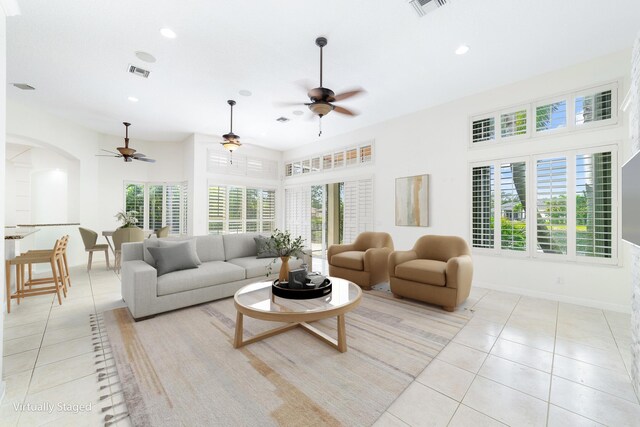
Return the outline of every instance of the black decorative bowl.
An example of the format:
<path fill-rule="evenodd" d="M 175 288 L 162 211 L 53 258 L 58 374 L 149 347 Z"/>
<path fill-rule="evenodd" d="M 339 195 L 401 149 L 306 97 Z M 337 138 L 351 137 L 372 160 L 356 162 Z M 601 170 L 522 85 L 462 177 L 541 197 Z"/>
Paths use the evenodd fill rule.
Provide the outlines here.
<path fill-rule="evenodd" d="M 288 299 L 310 299 L 324 297 L 332 292 L 332 284 L 328 279 L 321 285 L 317 287 L 306 284 L 298 288 L 289 288 L 289 282 L 282 282 L 281 284 L 277 278 L 272 284 L 272 293 L 276 296 Z"/>

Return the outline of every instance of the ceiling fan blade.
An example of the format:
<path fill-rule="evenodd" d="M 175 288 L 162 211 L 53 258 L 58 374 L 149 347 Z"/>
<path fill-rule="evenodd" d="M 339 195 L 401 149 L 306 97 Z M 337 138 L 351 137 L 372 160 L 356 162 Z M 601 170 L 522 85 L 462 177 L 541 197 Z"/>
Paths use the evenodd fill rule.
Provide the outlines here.
<path fill-rule="evenodd" d="M 142 157 L 146 157 L 146 155 L 145 154 L 136 152 L 137 153 L 134 153 L 132 157 L 137 158 Z"/>
<path fill-rule="evenodd" d="M 296 85 L 305 91 L 305 93 L 309 92 L 313 87 L 314 89 L 314 85 L 310 80 L 306 79 L 302 79 L 304 80 L 299 80 L 295 82 Z"/>
<path fill-rule="evenodd" d="M 113 154 L 118 155 L 119 153 L 112 151 L 104 149 L 101 149 L 101 151 L 102 151 Z"/>
<path fill-rule="evenodd" d="M 156 161 L 157 160 L 145 157 L 133 157 L 133 159 L 137 160 L 151 163 L 155 163 Z"/>
<path fill-rule="evenodd" d="M 339 106 L 335 106 L 334 111 L 338 113 L 351 116 L 355 116 L 359 114 L 359 113 L 356 112 Z"/>
<path fill-rule="evenodd" d="M 335 101 L 341 101 L 366 92 L 364 89 L 360 88 L 355 88 L 355 89 L 335 95 L 334 98 Z"/>
<path fill-rule="evenodd" d="M 105 155 L 99 154 L 94 156 L 101 157 L 111 157 L 116 158 L 123 157 L 120 155 Z"/>
<path fill-rule="evenodd" d="M 304 103 L 300 102 L 274 102 L 274 105 L 280 107 L 287 107 L 304 105 Z"/>

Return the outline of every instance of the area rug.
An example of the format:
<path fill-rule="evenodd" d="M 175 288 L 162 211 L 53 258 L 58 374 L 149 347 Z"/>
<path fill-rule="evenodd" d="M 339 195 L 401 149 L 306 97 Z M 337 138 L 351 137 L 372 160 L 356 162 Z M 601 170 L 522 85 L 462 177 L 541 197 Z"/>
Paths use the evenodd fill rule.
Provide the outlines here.
<path fill-rule="evenodd" d="M 340 353 L 301 329 L 295 329 L 239 349 L 232 348 L 236 312 L 231 298 L 172 312 L 139 322 L 133 320 L 126 308 L 104 312 L 104 321 L 131 421 L 134 426 L 182 425 L 187 426 L 265 426 L 269 425 L 292 426 L 338 425 L 361 426 L 371 425 L 429 363 L 468 320 L 463 315 L 444 312 L 420 303 L 394 299 L 379 292 L 366 292 L 359 307 L 346 315 L 348 352 Z M 244 316 L 245 338 L 278 325 Z M 336 321 L 334 317 L 313 324 L 331 337 L 336 335 Z"/>

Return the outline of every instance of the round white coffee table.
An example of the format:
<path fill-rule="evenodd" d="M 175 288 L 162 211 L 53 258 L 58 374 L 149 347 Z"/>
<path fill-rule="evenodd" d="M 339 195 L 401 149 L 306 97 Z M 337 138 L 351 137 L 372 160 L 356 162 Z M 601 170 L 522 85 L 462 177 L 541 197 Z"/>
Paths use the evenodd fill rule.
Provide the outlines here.
<path fill-rule="evenodd" d="M 245 286 L 236 292 L 234 299 L 237 315 L 234 343 L 234 347 L 237 348 L 292 329 L 300 326 L 305 330 L 341 352 L 347 352 L 345 314 L 353 309 L 360 303 L 362 292 L 359 286 L 346 280 L 334 277 L 330 277 L 332 284 L 332 291 L 329 295 L 319 298 L 303 300 L 286 299 L 272 295 L 271 287 L 272 282 L 262 282 Z M 243 315 L 257 319 L 278 322 L 283 322 L 287 324 L 256 335 L 247 340 L 243 340 Z M 337 316 L 337 341 L 309 324 L 311 322 Z"/>

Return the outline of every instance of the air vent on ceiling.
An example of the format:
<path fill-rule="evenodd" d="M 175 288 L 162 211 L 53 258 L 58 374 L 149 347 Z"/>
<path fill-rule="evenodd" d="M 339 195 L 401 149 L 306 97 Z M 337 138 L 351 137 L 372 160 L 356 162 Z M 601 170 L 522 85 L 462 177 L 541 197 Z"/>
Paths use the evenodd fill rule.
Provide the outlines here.
<path fill-rule="evenodd" d="M 417 13 L 420 17 L 425 15 L 440 7 L 447 5 L 452 0 L 410 0 L 409 2 L 413 7 Z"/>
<path fill-rule="evenodd" d="M 150 71 L 141 68 L 133 65 L 129 65 L 128 70 L 129 72 L 133 74 L 144 78 L 148 78 Z"/>
<path fill-rule="evenodd" d="M 23 83 L 14 83 L 13 86 L 22 90 L 35 90 L 35 88 L 27 84 Z"/>
<path fill-rule="evenodd" d="M 281 123 L 284 123 L 289 121 L 290 119 L 286 117 L 282 116 L 278 118 L 275 120 Z"/>

